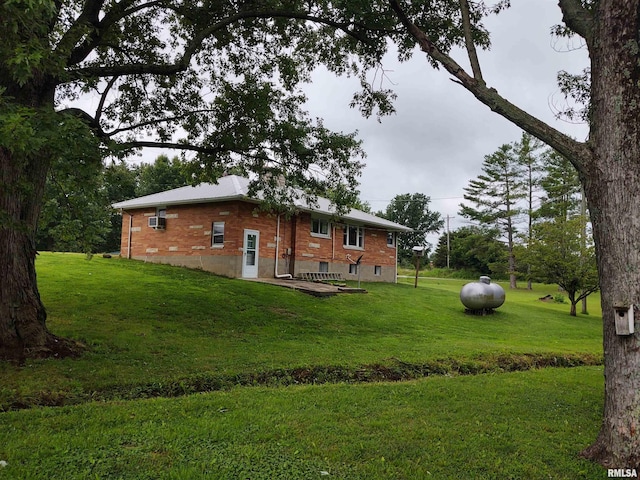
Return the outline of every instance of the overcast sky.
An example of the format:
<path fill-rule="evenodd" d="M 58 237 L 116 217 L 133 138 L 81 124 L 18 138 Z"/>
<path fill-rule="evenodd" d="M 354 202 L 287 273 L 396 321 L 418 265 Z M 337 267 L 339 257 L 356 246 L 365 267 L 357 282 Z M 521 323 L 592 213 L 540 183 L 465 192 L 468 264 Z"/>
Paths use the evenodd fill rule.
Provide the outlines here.
<path fill-rule="evenodd" d="M 397 92 L 396 113 L 377 122 L 375 118 L 364 119 L 357 110 L 348 107 L 352 95 L 359 85 L 356 79 L 339 78 L 318 70 L 312 85 L 306 88 L 309 97 L 308 106 L 310 115 L 325 118 L 325 127 L 346 132 L 357 130 L 367 156 L 360 186 L 361 199 L 368 202 L 374 211 L 384 210 L 394 195 L 406 193 L 422 193 L 430 197 L 432 210 L 451 216 L 451 228 L 455 229 L 465 221 L 458 214 L 464 187 L 480 173 L 484 156 L 493 153 L 503 144 L 519 141 L 522 131 L 483 105 L 461 86 L 453 82 L 444 70 L 435 71 L 426 61 L 423 53 L 419 52 L 408 62 L 400 65 L 391 54 L 383 65 L 392 83 L 385 86 Z M 554 40 L 550 34 L 550 27 L 561 22 L 561 13 L 555 0 L 514 0 L 511 9 L 489 19 L 486 24 L 492 35 L 492 50 L 478 52 L 485 81 L 510 101 L 553 126 L 579 140 L 585 140 L 588 127 L 555 120 L 552 105 L 563 100 L 556 83 L 557 72 L 563 69 L 577 74 L 589 63 L 586 49 L 577 49 L 578 45 L 569 45 L 566 39 Z M 457 62 L 466 67 L 468 62 L 463 51 L 453 53 Z M 430 236 L 429 241 L 435 246 L 438 236 Z"/>

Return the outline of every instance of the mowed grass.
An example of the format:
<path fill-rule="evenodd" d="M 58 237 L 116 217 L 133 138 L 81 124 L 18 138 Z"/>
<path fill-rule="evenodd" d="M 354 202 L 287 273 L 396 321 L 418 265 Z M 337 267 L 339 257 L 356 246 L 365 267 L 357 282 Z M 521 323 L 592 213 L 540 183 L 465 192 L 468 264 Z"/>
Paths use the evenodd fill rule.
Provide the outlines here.
<path fill-rule="evenodd" d="M 95 257 L 90 262 L 80 255 L 42 253 L 36 261 L 40 290 L 49 313 L 48 327 L 56 334 L 84 342 L 89 350 L 79 359 L 31 360 L 21 367 L 0 361 L 0 405 L 5 409 L 47 404 L 69 404 L 59 408 L 40 407 L 0 413 L 0 459 L 9 465 L 0 468 L 0 479 L 202 479 L 428 479 L 550 479 L 606 479 L 606 470 L 577 457 L 596 437 L 601 419 L 603 392 L 602 367 L 548 368 L 502 373 L 514 358 L 560 358 L 559 365 L 576 365 L 581 358 L 597 362 L 602 357 L 601 322 L 596 299 L 590 299 L 590 316 L 569 317 L 567 304 L 542 303 L 538 298 L 556 292 L 556 287 L 536 285 L 534 291 L 507 291 L 507 302 L 493 316 L 466 316 L 457 296 L 464 281 L 421 278 L 415 290 L 411 278 L 398 285 L 364 284 L 369 293 L 318 298 L 270 285 L 217 277 L 204 272 L 131 261 Z M 330 374 L 336 370 L 367 371 L 367 366 L 448 365 L 454 363 L 464 367 L 454 372 L 405 382 L 345 383 Z M 244 386 L 247 375 L 274 375 L 291 369 L 310 370 L 326 367 L 322 385 Z M 207 388 L 216 376 L 228 378 L 223 390 L 168 398 L 143 398 L 156 395 L 188 393 L 195 380 Z M 462 376 L 480 364 L 492 373 Z"/>
<path fill-rule="evenodd" d="M 29 361 L 23 368 L 0 362 L 0 405 L 44 403 L 57 404 L 116 388 L 180 380 L 195 375 L 230 375 L 319 366 L 357 366 L 375 364 L 422 363 L 443 359 L 462 361 L 517 354 L 582 355 L 602 356 L 601 319 L 596 315 L 569 317 L 568 306 L 543 303 L 537 298 L 554 287 L 539 287 L 534 291 L 507 292 L 507 302 L 494 315 L 479 317 L 465 315 L 457 294 L 463 282 L 421 279 L 419 288 L 403 284 L 366 284 L 369 293 L 316 298 L 280 287 L 218 277 L 205 272 L 140 262 L 95 257 L 89 262 L 82 255 L 42 253 L 37 260 L 39 287 L 48 312 L 48 327 L 58 335 L 79 340 L 90 348 L 80 359 Z"/>
<path fill-rule="evenodd" d="M 606 470 L 577 456 L 596 436 L 602 407 L 602 372 L 598 366 L 458 377 L 434 377 L 412 382 L 350 385 L 332 384 L 278 388 L 253 387 L 170 399 L 163 398 L 102 404 L 91 403 L 73 407 L 32 409 L 1 414 L 0 458 L 9 464 L 0 470 L 0 479 L 297 479 L 534 479 L 606 479 Z"/>

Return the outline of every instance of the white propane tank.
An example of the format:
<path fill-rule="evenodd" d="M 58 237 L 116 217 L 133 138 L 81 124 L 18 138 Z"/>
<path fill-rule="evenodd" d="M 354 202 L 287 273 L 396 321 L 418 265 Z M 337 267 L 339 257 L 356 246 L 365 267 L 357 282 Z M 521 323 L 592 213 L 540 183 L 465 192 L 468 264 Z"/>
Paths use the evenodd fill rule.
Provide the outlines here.
<path fill-rule="evenodd" d="M 460 293 L 460 300 L 467 309 L 473 312 L 483 313 L 492 310 L 501 306 L 505 300 L 505 290 L 499 285 L 491 282 L 490 277 L 486 276 L 481 276 L 478 282 L 469 283 L 463 286 Z"/>

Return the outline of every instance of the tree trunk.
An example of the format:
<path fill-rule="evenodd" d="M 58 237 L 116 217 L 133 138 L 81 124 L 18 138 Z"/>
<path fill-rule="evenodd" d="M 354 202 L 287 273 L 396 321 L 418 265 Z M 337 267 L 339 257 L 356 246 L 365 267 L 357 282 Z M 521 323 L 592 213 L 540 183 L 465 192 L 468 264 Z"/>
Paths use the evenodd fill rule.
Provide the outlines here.
<path fill-rule="evenodd" d="M 639 1 L 621 2 L 604 1 L 597 3 L 594 30 L 595 42 L 589 45 L 592 77 L 591 103 L 592 111 L 591 141 L 593 146 L 593 160 L 587 163 L 582 176 L 589 204 L 597 252 L 602 302 L 605 363 L 605 402 L 602 426 L 597 441 L 582 454 L 610 468 L 640 468 L 640 340 L 638 331 L 632 335 L 616 335 L 613 303 L 621 302 L 627 305 L 640 305 L 640 161 L 640 90 L 637 85 L 640 78 L 638 46 Z"/>
<path fill-rule="evenodd" d="M 508 265 L 509 273 L 510 289 L 517 289 L 516 270 L 516 262 L 514 250 L 513 228 L 511 222 L 511 217 L 508 220 Z"/>
<path fill-rule="evenodd" d="M 7 149 L 0 147 L 0 215 L 3 220 L 0 224 L 0 270 L 3 276 L 0 286 L 0 358 L 11 359 L 20 359 L 26 356 L 37 356 L 52 340 L 45 325 L 46 313 L 37 288 L 35 265 L 35 233 L 48 166 L 48 159 L 18 159 Z"/>
<path fill-rule="evenodd" d="M 4 89 L 5 108 L 22 114 L 22 130 L 18 129 L 15 137 L 6 141 L 10 144 L 0 144 L 0 271 L 2 275 L 0 286 L 0 358 L 21 361 L 27 357 L 61 356 L 77 356 L 84 348 L 75 342 L 59 338 L 50 333 L 46 326 L 46 311 L 38 293 L 35 265 L 36 250 L 35 235 L 43 198 L 44 189 L 52 156 L 66 151 L 68 146 L 64 144 L 63 134 L 57 130 L 63 119 L 56 117 L 54 106 L 56 79 L 35 71 L 30 80 L 23 83 L 16 82 L 8 69 L 0 69 L 0 89 Z"/>

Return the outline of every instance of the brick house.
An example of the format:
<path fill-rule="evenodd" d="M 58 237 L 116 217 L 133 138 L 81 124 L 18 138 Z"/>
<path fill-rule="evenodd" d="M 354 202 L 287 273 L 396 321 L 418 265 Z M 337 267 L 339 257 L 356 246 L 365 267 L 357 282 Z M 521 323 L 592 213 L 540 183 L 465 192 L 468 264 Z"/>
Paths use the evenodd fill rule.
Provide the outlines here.
<path fill-rule="evenodd" d="M 218 184 L 202 184 L 195 187 L 189 186 L 117 203 L 112 206 L 122 212 L 121 254 L 127 258 L 203 269 L 218 274 L 236 278 L 295 277 L 307 272 L 327 272 L 340 273 L 347 279 L 358 279 L 358 268 L 362 281 L 396 282 L 397 233 L 411 231 L 407 227 L 355 209 L 336 220 L 327 199 L 319 198 L 317 207 L 298 205 L 296 215 L 286 216 L 258 210 L 259 200 L 247 196 L 249 180 L 235 175 L 221 177 Z M 355 264 L 361 256 L 360 265 Z"/>

